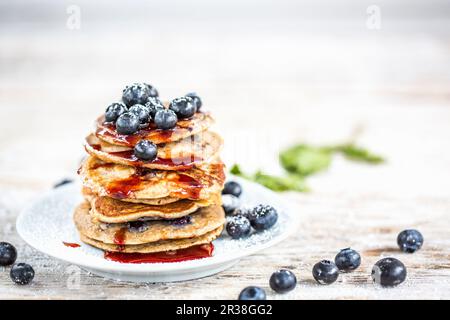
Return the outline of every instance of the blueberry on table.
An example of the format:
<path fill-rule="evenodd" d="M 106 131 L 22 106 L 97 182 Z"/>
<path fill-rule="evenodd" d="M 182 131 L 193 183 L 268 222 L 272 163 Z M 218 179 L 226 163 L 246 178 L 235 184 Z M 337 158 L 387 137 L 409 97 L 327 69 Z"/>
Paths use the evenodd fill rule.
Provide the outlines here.
<path fill-rule="evenodd" d="M 251 230 L 251 225 L 249 221 L 246 217 L 242 216 L 232 216 L 228 221 L 226 225 L 226 229 L 231 238 L 235 239 L 239 239 L 245 237 L 246 237 L 250 234 Z"/>
<path fill-rule="evenodd" d="M 128 135 L 132 134 L 138 131 L 140 123 L 138 116 L 132 113 L 128 112 L 125 113 L 121 115 L 120 115 L 116 122 L 116 129 L 119 134 L 123 134 Z"/>
<path fill-rule="evenodd" d="M 177 124 L 178 118 L 175 112 L 171 110 L 165 109 L 161 109 L 163 110 L 158 110 L 155 115 L 154 122 L 157 128 L 159 129 L 166 130 L 174 128 Z"/>
<path fill-rule="evenodd" d="M 245 288 L 244 288 L 239 295 L 239 300 L 266 300 L 266 294 L 264 290 L 262 288 L 254 286 L 250 286 Z"/>
<path fill-rule="evenodd" d="M 145 104 L 148 100 L 149 97 L 157 97 L 158 93 L 156 89 L 152 86 L 144 83 L 135 83 L 129 86 L 128 86 L 123 90 L 122 97 L 123 102 L 129 107 L 130 107 L 136 104 Z"/>
<path fill-rule="evenodd" d="M 224 188 L 222 191 L 222 194 L 231 194 L 237 197 L 239 197 L 242 193 L 242 188 L 239 183 L 232 181 L 230 181 L 225 183 Z"/>
<path fill-rule="evenodd" d="M 180 97 L 182 98 L 177 98 L 171 101 L 169 108 L 170 110 L 174 111 L 177 115 L 179 119 L 183 119 L 192 117 L 195 113 L 196 112 L 196 108 L 193 99 L 189 97 Z"/>
<path fill-rule="evenodd" d="M 135 114 L 138 118 L 140 123 L 143 124 L 150 122 L 151 118 L 150 117 L 150 112 L 148 108 L 143 105 L 139 104 L 136 104 L 129 108 L 129 112 Z"/>
<path fill-rule="evenodd" d="M 252 227 L 257 231 L 261 231 L 269 229 L 277 222 L 278 218 L 278 214 L 276 209 L 269 205 L 259 205 L 250 212 L 248 217 L 250 221 Z"/>
<path fill-rule="evenodd" d="M 196 108 L 196 111 L 200 110 L 200 109 L 202 105 L 202 101 L 200 97 L 194 92 L 192 92 L 187 94 L 186 93 L 186 97 L 190 97 L 193 101 Z"/>
<path fill-rule="evenodd" d="M 401 284 L 406 278 L 407 272 L 406 268 L 402 262 L 394 258 L 389 257 L 379 260 L 373 267 L 371 276 L 374 282 L 383 286 L 387 286 L 392 287 Z"/>
<path fill-rule="evenodd" d="M 240 199 L 232 195 L 222 195 L 222 206 L 226 214 L 229 215 L 233 214 L 239 207 L 240 205 Z"/>
<path fill-rule="evenodd" d="M 5 242 L 0 242 L 0 266 L 7 266 L 13 264 L 16 260 L 17 256 L 17 252 L 15 248 L 12 244 Z"/>
<path fill-rule="evenodd" d="M 335 263 L 331 261 L 327 260 L 322 260 L 314 265 L 312 272 L 314 278 L 319 284 L 323 284 L 326 285 L 334 283 L 337 279 L 339 274 L 339 270 Z"/>
<path fill-rule="evenodd" d="M 126 112 L 127 112 L 127 108 L 125 104 L 121 103 L 111 103 L 107 108 L 105 112 L 105 121 L 108 122 L 115 122 L 120 115 Z"/>
<path fill-rule="evenodd" d="M 134 150 L 134 154 L 138 159 L 146 161 L 153 161 L 157 156 L 157 146 L 152 142 L 148 140 L 141 140 L 135 145 Z"/>
<path fill-rule="evenodd" d="M 53 186 L 53 188 L 57 188 L 67 184 L 73 183 L 73 180 L 71 179 L 64 179 L 60 181 Z"/>
<path fill-rule="evenodd" d="M 161 101 L 156 97 L 150 97 L 145 105 L 145 107 L 147 107 L 148 108 L 151 118 L 154 119 L 157 111 L 165 109 Z"/>
<path fill-rule="evenodd" d="M 293 272 L 290 271 L 285 269 L 281 269 L 281 270 L 274 272 L 271 276 L 269 282 L 271 288 L 275 291 L 279 293 L 284 293 L 288 292 L 292 290 L 296 287 L 297 280 L 296 277 Z"/>
<path fill-rule="evenodd" d="M 361 259 L 360 254 L 356 251 L 350 248 L 344 248 L 346 249 L 342 249 L 336 256 L 335 259 L 335 263 L 339 270 L 346 272 L 349 272 L 354 270 L 359 267 L 361 263 Z"/>
<path fill-rule="evenodd" d="M 424 240 L 422 234 L 418 231 L 414 229 L 408 229 L 403 231 L 398 235 L 397 240 L 398 245 L 403 252 L 412 253 L 420 249 L 422 245 Z"/>
<path fill-rule="evenodd" d="M 10 271 L 10 276 L 11 280 L 17 284 L 21 285 L 25 285 L 29 283 L 33 280 L 35 273 L 33 269 L 29 264 L 23 263 L 18 263 L 14 265 L 13 265 Z"/>

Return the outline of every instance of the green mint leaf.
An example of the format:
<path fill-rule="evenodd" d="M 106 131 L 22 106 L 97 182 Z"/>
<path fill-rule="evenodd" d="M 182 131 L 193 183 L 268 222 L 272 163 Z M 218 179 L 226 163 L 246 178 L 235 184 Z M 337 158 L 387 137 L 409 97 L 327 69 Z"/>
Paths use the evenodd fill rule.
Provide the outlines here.
<path fill-rule="evenodd" d="M 304 144 L 300 144 L 283 151 L 280 154 L 280 162 L 284 169 L 291 173 L 303 176 L 307 176 L 324 170 L 328 168 L 331 162 L 332 151 L 328 148 L 310 146 Z"/>
<path fill-rule="evenodd" d="M 365 162 L 373 164 L 379 164 L 384 162 L 386 160 L 381 156 L 373 153 L 364 148 L 351 144 L 347 144 L 336 147 L 336 150 L 340 152 L 347 158 L 351 160 L 356 161 Z"/>
<path fill-rule="evenodd" d="M 296 175 L 292 174 L 285 176 L 277 176 L 265 174 L 259 171 L 254 175 L 254 181 L 265 186 L 266 187 L 274 191 L 280 192 L 285 191 L 289 191 L 308 192 L 309 188 L 307 186 L 303 177 Z"/>

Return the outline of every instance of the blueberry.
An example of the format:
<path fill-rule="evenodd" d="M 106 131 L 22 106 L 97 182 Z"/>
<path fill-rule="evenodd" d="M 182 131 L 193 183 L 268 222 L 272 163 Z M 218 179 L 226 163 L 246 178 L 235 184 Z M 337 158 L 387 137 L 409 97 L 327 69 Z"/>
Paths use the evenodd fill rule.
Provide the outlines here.
<path fill-rule="evenodd" d="M 140 123 L 139 120 L 138 116 L 132 113 L 127 112 L 119 116 L 119 117 L 116 122 L 116 129 L 119 134 L 123 134 L 127 135 L 132 134 L 138 131 Z"/>
<path fill-rule="evenodd" d="M 266 294 L 264 290 L 262 288 L 254 286 L 250 286 L 245 288 L 244 288 L 239 295 L 239 300 L 266 300 Z"/>
<path fill-rule="evenodd" d="M 29 264 L 23 263 L 18 263 L 14 265 L 13 265 L 10 271 L 10 277 L 14 283 L 21 285 L 25 285 L 29 283 L 33 280 L 35 273 L 33 269 Z"/>
<path fill-rule="evenodd" d="M 14 246 L 9 243 L 5 242 L 0 242 L 0 266 L 7 266 L 13 264 L 16 260 L 17 256 L 17 252 Z"/>
<path fill-rule="evenodd" d="M 156 97 L 150 97 L 145 105 L 148 108 L 151 118 L 154 119 L 157 111 L 159 110 L 163 110 L 164 108 L 164 107 L 160 100 Z"/>
<path fill-rule="evenodd" d="M 237 209 L 231 214 L 236 215 L 240 215 L 246 217 L 248 220 L 253 210 L 253 208 L 249 207 L 241 207 Z"/>
<path fill-rule="evenodd" d="M 380 260 L 375 264 L 372 270 L 372 277 L 373 281 L 383 286 L 394 286 L 398 285 L 403 282 L 406 278 L 407 272 L 406 268 L 402 262 L 394 258 L 389 257 Z"/>
<path fill-rule="evenodd" d="M 229 215 L 233 213 L 239 207 L 240 203 L 240 199 L 232 195 L 222 195 L 222 206 L 226 214 Z"/>
<path fill-rule="evenodd" d="M 152 86 L 144 83 L 135 83 L 129 86 L 128 86 L 123 90 L 122 99 L 125 104 L 129 107 L 136 104 L 145 104 L 148 100 L 149 97 L 157 97 L 158 93 L 156 89 Z"/>
<path fill-rule="evenodd" d="M 192 92 L 187 94 L 186 93 L 186 97 L 190 97 L 193 101 L 196 108 L 196 111 L 200 110 L 200 109 L 202 105 L 202 101 L 200 97 L 194 92 Z"/>
<path fill-rule="evenodd" d="M 71 179 L 64 179 L 60 181 L 53 186 L 53 188 L 57 188 L 67 184 L 73 183 L 73 180 Z"/>
<path fill-rule="evenodd" d="M 189 97 L 180 97 L 182 98 L 177 98 L 173 100 L 170 104 L 169 109 L 170 109 L 176 113 L 179 119 L 189 118 L 195 114 L 196 110 L 196 108 L 193 99 Z"/>
<path fill-rule="evenodd" d="M 289 271 L 290 270 L 281 269 L 281 270 L 274 272 L 271 276 L 269 282 L 271 288 L 275 291 L 279 293 L 285 293 L 292 290 L 296 287 L 297 280 L 296 277 L 293 272 Z"/>
<path fill-rule="evenodd" d="M 359 267 L 361 263 L 361 259 L 360 254 L 356 251 L 350 248 L 346 248 L 342 250 L 336 255 L 335 259 L 335 263 L 339 270 L 347 272 L 352 271 Z"/>
<path fill-rule="evenodd" d="M 162 109 L 164 110 L 158 110 L 155 115 L 154 121 L 157 128 L 165 130 L 174 128 L 176 125 L 178 120 L 177 116 L 174 111 L 166 109 Z"/>
<path fill-rule="evenodd" d="M 139 122 L 142 124 L 144 124 L 150 122 L 151 118 L 150 117 L 150 112 L 148 108 L 143 105 L 137 104 L 136 104 L 131 107 L 130 106 L 129 112 L 134 114 L 139 118 Z"/>
<path fill-rule="evenodd" d="M 269 205 L 259 205 L 253 209 L 249 215 L 249 219 L 252 227 L 257 231 L 261 231 L 266 230 L 272 227 L 277 222 L 278 218 L 278 214 L 275 208 Z"/>
<path fill-rule="evenodd" d="M 242 189 L 239 183 L 232 181 L 230 181 L 225 183 L 224 188 L 222 191 L 222 194 L 231 194 L 237 197 L 239 197 L 242 193 Z"/>
<path fill-rule="evenodd" d="M 111 103 L 107 108 L 105 112 L 105 121 L 108 122 L 115 122 L 120 115 L 126 112 L 127 112 L 127 107 L 122 103 Z"/>
<path fill-rule="evenodd" d="M 334 283 L 337 279 L 339 274 L 339 270 L 337 266 L 332 261 L 326 260 L 322 260 L 314 265 L 312 272 L 314 278 L 318 283 L 323 284 L 330 284 Z"/>
<path fill-rule="evenodd" d="M 408 229 L 403 231 L 398 235 L 397 239 L 397 243 L 400 248 L 403 252 L 412 253 L 420 249 L 422 245 L 424 240 L 422 234 L 418 231 L 414 229 Z"/>
<path fill-rule="evenodd" d="M 143 232 L 147 230 L 148 228 L 148 223 L 144 221 L 132 221 L 127 223 L 127 228 L 128 226 L 129 231 L 134 232 Z"/>
<path fill-rule="evenodd" d="M 246 237 L 250 234 L 251 230 L 251 225 L 249 221 L 246 217 L 242 216 L 232 216 L 228 221 L 226 225 L 226 229 L 231 238 L 236 239 Z"/>
<path fill-rule="evenodd" d="M 180 218 L 170 220 L 170 224 L 177 226 L 181 226 L 189 224 L 192 222 L 192 217 L 188 215 Z"/>
<path fill-rule="evenodd" d="M 152 161 L 156 158 L 157 154 L 157 147 L 155 144 L 148 140 L 141 140 L 135 145 L 134 150 L 134 155 L 139 159 L 147 161 Z"/>

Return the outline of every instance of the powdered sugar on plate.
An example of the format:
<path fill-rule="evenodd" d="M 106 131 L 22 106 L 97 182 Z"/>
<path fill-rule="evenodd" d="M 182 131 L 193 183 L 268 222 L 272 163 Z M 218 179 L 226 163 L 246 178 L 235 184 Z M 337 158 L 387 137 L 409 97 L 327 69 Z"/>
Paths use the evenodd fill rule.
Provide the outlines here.
<path fill-rule="evenodd" d="M 81 242 L 72 219 L 73 210 L 82 200 L 79 183 L 67 184 L 51 191 L 40 198 L 23 211 L 17 221 L 17 229 L 21 237 L 31 246 L 44 253 L 64 261 L 78 265 L 94 273 L 111 278 L 135 281 L 176 281 L 197 278 L 218 272 L 230 266 L 241 258 L 279 243 L 295 230 L 297 223 L 296 215 L 292 207 L 273 192 L 259 185 L 232 176 L 231 179 L 240 183 L 244 189 L 241 198 L 242 206 L 251 207 L 261 204 L 267 204 L 276 208 L 278 212 L 278 221 L 271 229 L 257 233 L 253 231 L 249 237 L 237 240 L 232 239 L 224 232 L 219 238 L 214 241 L 215 250 L 212 257 L 198 260 L 170 263 L 134 264 L 126 264 L 105 260 L 102 251 Z M 81 244 L 78 248 L 66 247 L 63 242 Z"/>

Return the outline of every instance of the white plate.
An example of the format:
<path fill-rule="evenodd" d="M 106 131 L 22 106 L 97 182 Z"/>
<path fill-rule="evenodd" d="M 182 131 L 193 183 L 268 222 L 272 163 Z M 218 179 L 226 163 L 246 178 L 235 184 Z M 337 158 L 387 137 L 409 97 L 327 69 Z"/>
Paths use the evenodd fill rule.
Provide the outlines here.
<path fill-rule="evenodd" d="M 230 267 L 242 258 L 258 251 L 272 246 L 287 238 L 296 228 L 298 222 L 297 215 L 293 207 L 284 201 L 275 193 L 257 184 L 232 176 L 232 180 L 239 182 L 244 190 L 241 196 L 242 204 L 252 206 L 262 203 L 271 205 L 278 209 L 279 217 L 277 224 L 269 230 L 259 233 L 255 233 L 243 240 L 234 240 L 227 236 L 225 232 L 213 242 L 215 249 L 212 257 L 184 262 L 132 264 L 122 263 L 105 260 L 102 251 L 81 242 L 72 219 L 73 210 L 82 200 L 80 192 L 81 187 L 77 183 L 65 185 L 49 192 L 33 203 L 22 212 L 16 222 L 17 231 L 24 241 L 39 251 L 56 258 L 79 266 L 88 271 L 101 276 L 117 280 L 140 282 L 163 282 L 189 280 L 203 277 L 217 273 Z M 62 242 L 77 243 L 82 247 L 76 248 L 66 247 Z"/>

